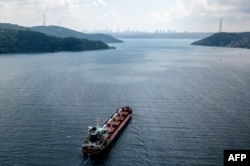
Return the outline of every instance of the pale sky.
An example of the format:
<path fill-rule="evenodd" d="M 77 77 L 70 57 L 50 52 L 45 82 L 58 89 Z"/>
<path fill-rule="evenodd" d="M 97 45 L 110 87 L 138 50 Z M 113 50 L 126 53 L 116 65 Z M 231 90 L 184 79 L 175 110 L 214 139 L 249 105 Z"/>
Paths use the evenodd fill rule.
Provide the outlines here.
<path fill-rule="evenodd" d="M 79 31 L 87 30 L 91 31 L 98 30 L 103 30 L 107 29 L 115 31 L 134 30 L 146 31 L 165 30 L 163 31 L 174 30 L 177 32 L 181 32 L 185 31 L 190 32 L 217 32 L 219 28 L 219 23 L 221 16 L 223 19 L 223 31 L 230 32 L 235 32 L 250 31 L 250 0 L 0 0 L 0 22 L 5 23 L 11 23 L 26 26 L 32 26 L 43 25 L 43 15 L 45 15 L 46 25 L 59 25 Z"/>

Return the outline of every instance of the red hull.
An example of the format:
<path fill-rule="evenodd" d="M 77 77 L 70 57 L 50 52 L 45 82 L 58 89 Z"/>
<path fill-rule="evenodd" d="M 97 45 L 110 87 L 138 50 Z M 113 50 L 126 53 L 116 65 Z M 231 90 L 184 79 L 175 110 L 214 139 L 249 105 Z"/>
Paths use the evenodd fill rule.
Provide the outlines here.
<path fill-rule="evenodd" d="M 102 126 L 102 128 L 104 128 L 108 130 L 108 132 L 105 139 L 105 145 L 101 148 L 88 147 L 84 147 L 82 148 L 82 152 L 87 155 L 97 155 L 107 150 L 110 145 L 116 138 L 120 133 L 126 125 L 130 119 L 132 115 L 132 109 L 129 107 L 124 107 L 122 108 L 117 110 Z"/>

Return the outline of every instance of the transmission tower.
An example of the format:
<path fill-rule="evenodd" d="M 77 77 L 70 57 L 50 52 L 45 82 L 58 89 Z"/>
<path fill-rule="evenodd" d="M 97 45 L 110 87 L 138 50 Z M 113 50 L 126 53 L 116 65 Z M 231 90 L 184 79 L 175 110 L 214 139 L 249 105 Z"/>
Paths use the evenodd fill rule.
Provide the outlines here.
<path fill-rule="evenodd" d="M 43 14 L 43 26 L 46 26 L 45 18 L 45 14 Z"/>
<path fill-rule="evenodd" d="M 219 33 L 222 32 L 222 19 L 221 17 L 219 24 Z"/>

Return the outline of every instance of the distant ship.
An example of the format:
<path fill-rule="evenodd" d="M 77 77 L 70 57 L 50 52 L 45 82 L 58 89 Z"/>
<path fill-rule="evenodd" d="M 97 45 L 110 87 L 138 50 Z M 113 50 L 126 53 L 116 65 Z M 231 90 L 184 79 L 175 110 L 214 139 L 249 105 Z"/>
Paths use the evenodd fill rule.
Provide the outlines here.
<path fill-rule="evenodd" d="M 132 110 L 130 107 L 126 106 L 119 109 L 101 126 L 99 126 L 98 122 L 95 127 L 89 126 L 88 129 L 88 134 L 84 140 L 84 142 L 82 146 L 82 150 L 83 154 L 90 156 L 95 156 L 100 154 L 105 151 L 109 148 L 111 144 L 116 138 L 129 121 L 132 115 Z"/>

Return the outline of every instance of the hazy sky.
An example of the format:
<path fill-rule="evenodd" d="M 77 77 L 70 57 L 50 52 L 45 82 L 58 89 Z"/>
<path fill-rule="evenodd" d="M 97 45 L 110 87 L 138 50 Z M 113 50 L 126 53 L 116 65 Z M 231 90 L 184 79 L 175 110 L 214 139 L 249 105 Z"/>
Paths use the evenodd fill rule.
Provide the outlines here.
<path fill-rule="evenodd" d="M 181 32 L 185 31 L 192 32 L 216 32 L 219 28 L 219 21 L 222 16 L 223 20 L 223 31 L 229 31 L 233 32 L 244 31 L 250 31 L 250 0 L 0 0 L 0 22 L 17 24 L 25 26 L 30 26 L 43 25 L 43 15 L 45 14 L 46 25 L 59 25 L 80 31 L 85 30 L 103 30 L 107 29 L 115 31 L 132 30 L 150 31 L 161 30 L 176 30 L 176 32 Z"/>

